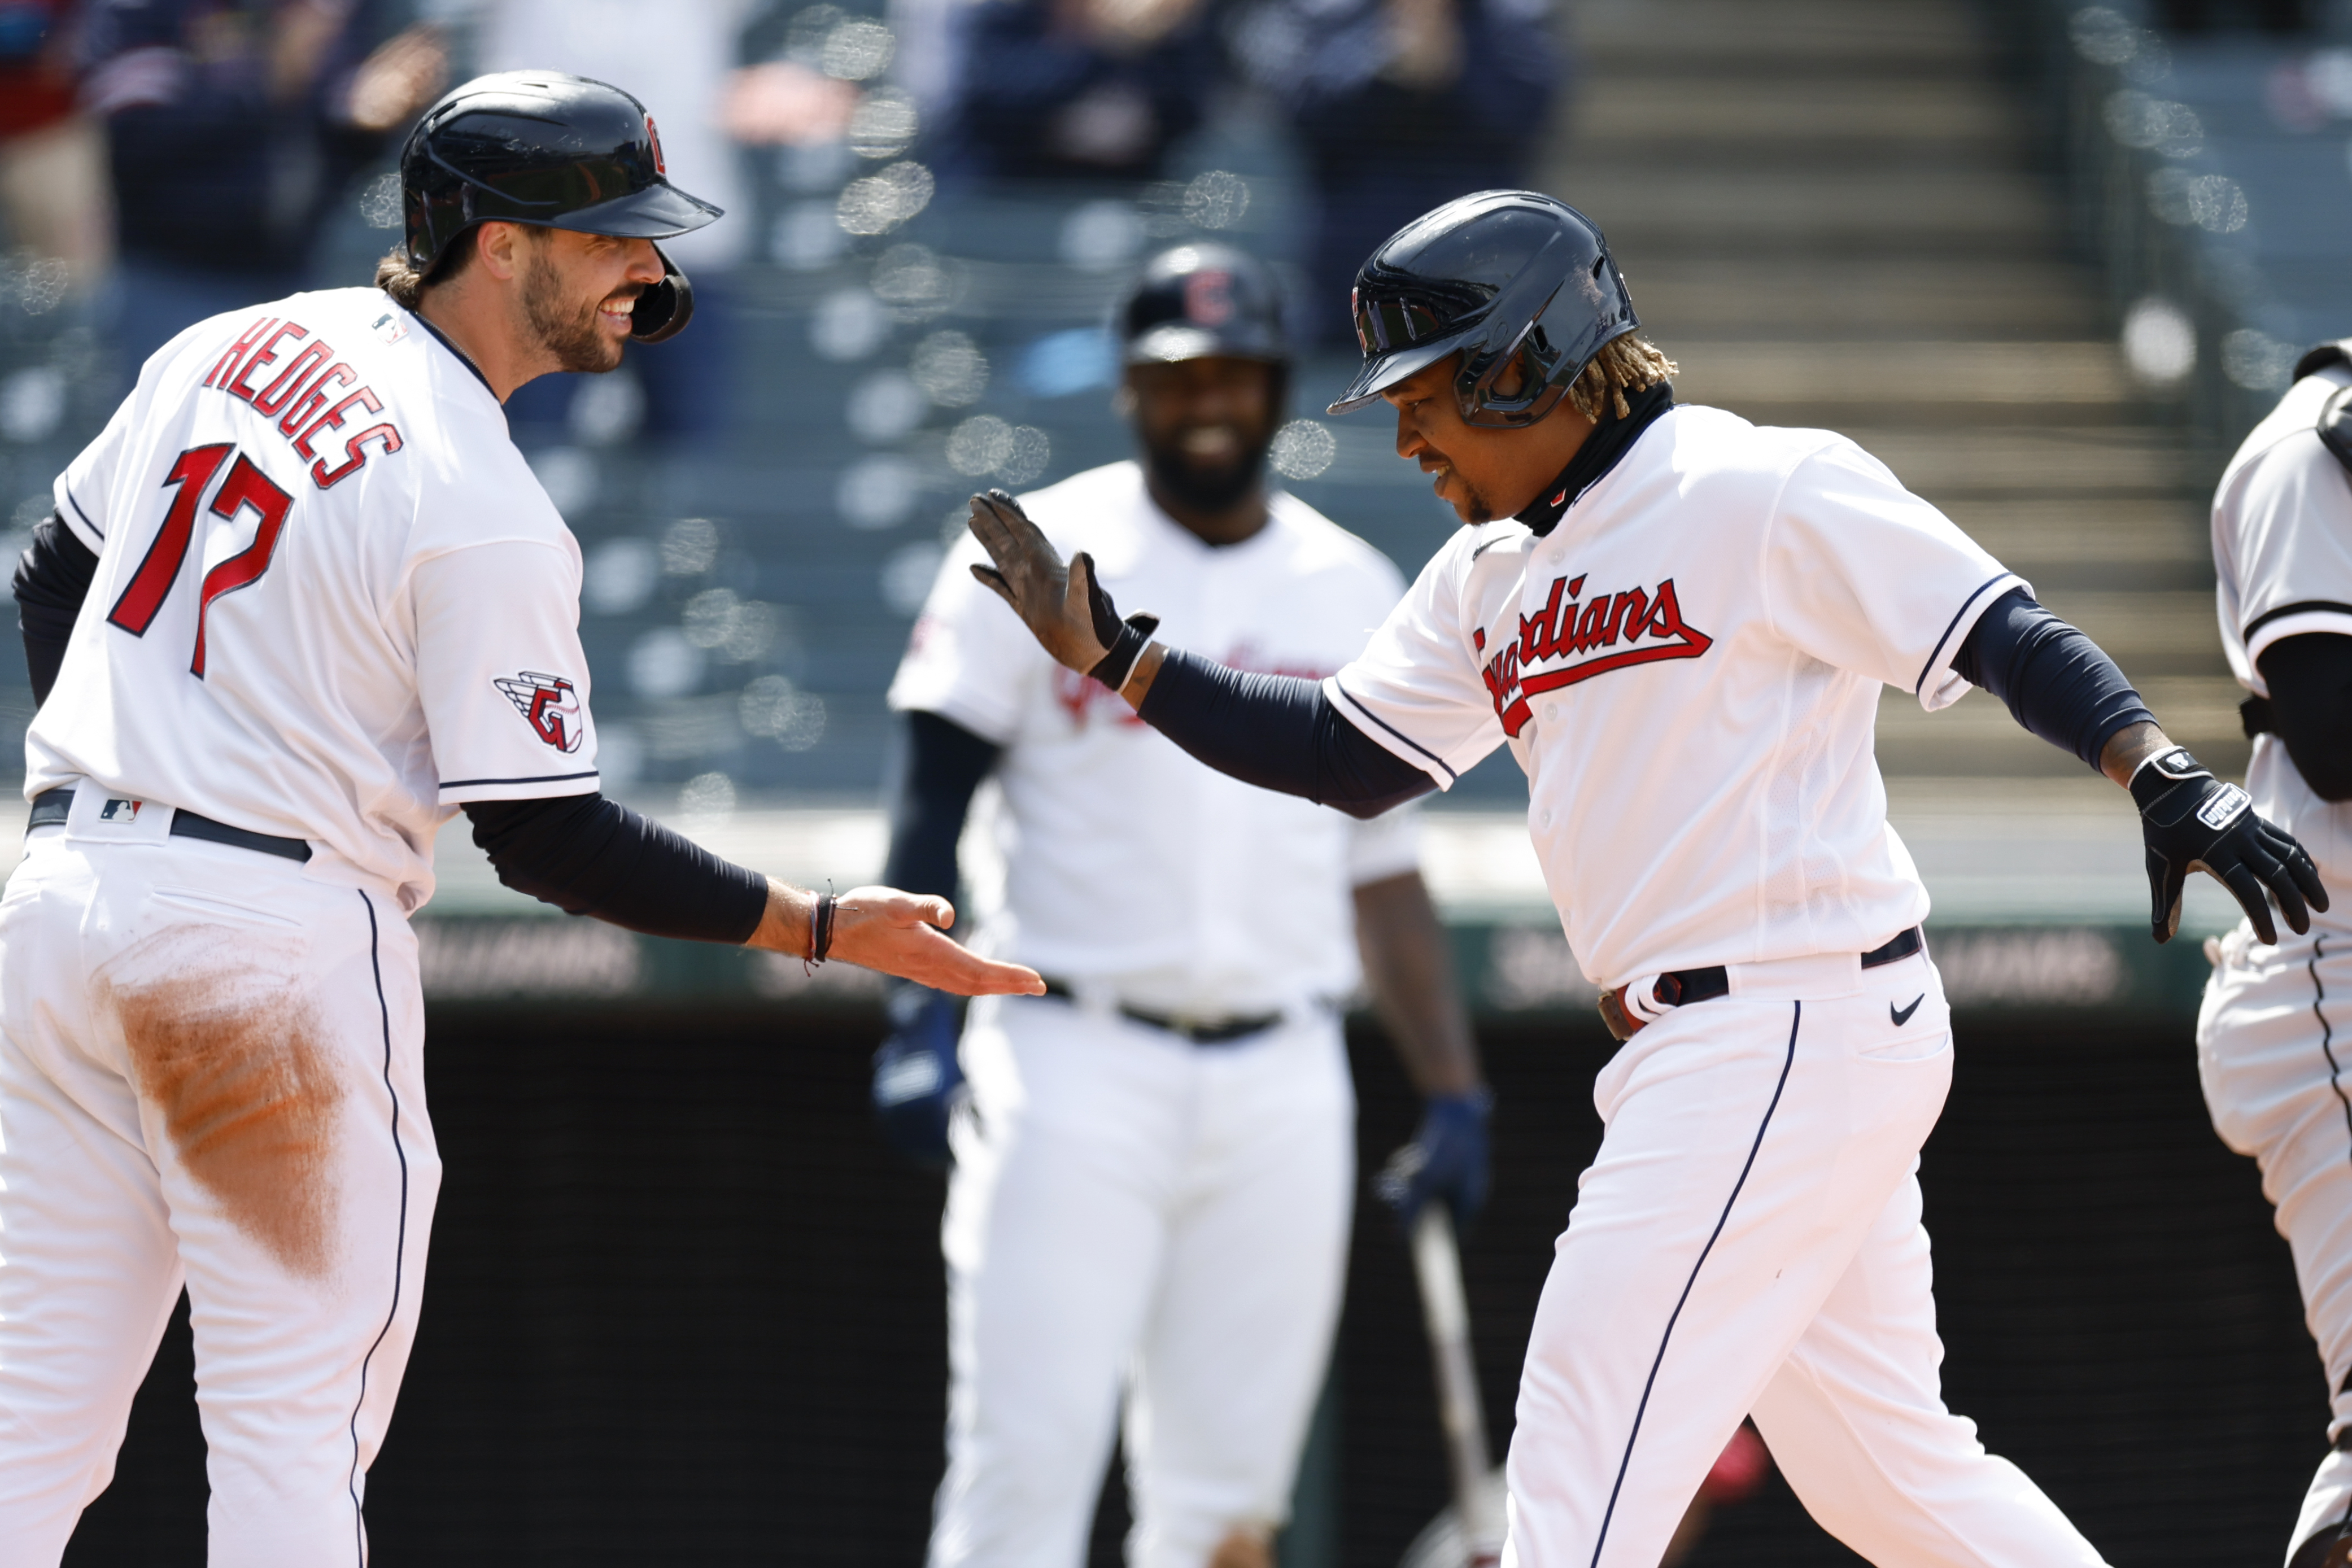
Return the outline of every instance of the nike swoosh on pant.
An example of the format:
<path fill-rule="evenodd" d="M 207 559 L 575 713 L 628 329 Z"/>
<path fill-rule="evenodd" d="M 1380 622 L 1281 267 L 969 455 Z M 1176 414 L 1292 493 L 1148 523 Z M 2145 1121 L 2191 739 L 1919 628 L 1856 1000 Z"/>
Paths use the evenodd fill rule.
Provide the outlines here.
<path fill-rule="evenodd" d="M 1917 1009 L 1924 998 L 1924 992 L 1913 1003 L 1898 1010 L 1890 1001 L 1889 1005 L 1890 1018 L 1893 1024 L 1898 1028 L 1906 1025 Z"/>

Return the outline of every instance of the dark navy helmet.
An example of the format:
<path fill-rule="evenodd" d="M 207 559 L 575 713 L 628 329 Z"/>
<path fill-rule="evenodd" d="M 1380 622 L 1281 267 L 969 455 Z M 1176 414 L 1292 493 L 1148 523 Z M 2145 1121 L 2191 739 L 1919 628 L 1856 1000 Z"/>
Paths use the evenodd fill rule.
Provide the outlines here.
<path fill-rule="evenodd" d="M 430 272 L 453 241 L 479 222 L 494 220 L 619 237 L 657 240 L 701 227 L 723 214 L 720 209 L 669 184 L 656 128 L 644 106 L 632 96 L 605 83 L 557 72 L 512 71 L 477 78 L 451 90 L 427 110 L 406 141 L 401 161 L 407 259 L 419 272 Z M 681 330 L 691 311 L 691 287 L 665 254 L 666 279 L 638 298 L 632 336 L 654 342 Z"/>
<path fill-rule="evenodd" d="M 1283 329 L 1281 291 L 1270 267 L 1234 246 L 1213 242 L 1194 242 L 1172 247 L 1149 259 L 1119 308 L 1116 324 L 1126 364 L 1163 363 L 1221 356 L 1286 363 L 1290 353 Z"/>
<path fill-rule="evenodd" d="M 1473 424 L 1507 428 L 1532 423 L 1549 413 L 1606 342 L 1639 329 L 1629 294 L 1598 227 L 1574 209 L 1549 196 L 1524 191 L 1489 191 L 1457 199 L 1417 218 L 1379 246 L 1359 270 L 1350 305 L 1364 361 L 1355 379 L 1327 412 L 1337 415 L 1367 406 L 1385 390 L 1458 350 L 1464 356 L 1454 387 L 1465 420 Z M 1516 361 L 1523 368 L 1518 385 L 1507 396 L 1496 388 Z"/>

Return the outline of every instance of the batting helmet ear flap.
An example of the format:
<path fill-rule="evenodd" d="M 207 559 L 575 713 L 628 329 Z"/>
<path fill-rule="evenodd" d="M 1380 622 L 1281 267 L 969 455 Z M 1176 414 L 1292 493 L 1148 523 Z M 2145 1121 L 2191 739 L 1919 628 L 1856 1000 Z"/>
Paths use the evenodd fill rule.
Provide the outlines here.
<path fill-rule="evenodd" d="M 662 342 L 677 336 L 689 322 L 693 310 L 693 291 L 688 278 L 656 244 L 655 248 L 665 267 L 665 277 L 638 296 L 632 312 L 631 340 L 646 344 Z"/>

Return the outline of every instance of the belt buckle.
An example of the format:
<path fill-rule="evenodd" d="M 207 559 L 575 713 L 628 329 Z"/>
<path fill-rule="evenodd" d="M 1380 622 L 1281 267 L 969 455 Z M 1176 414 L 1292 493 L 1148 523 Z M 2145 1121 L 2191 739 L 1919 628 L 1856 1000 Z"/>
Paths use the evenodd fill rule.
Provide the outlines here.
<path fill-rule="evenodd" d="M 1645 1021 L 1633 1017 L 1623 1006 L 1622 998 L 1626 988 L 1622 987 L 1601 992 L 1597 1008 L 1605 1027 L 1613 1038 L 1622 1044 L 1645 1026 Z"/>

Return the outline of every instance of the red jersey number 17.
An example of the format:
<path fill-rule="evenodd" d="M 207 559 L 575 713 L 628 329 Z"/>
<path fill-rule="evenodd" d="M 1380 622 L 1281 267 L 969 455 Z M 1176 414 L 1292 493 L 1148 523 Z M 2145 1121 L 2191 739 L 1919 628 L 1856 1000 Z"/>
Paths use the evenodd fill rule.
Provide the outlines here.
<path fill-rule="evenodd" d="M 188 448 L 173 461 L 163 486 L 175 493 L 159 531 L 108 619 L 110 623 L 142 639 L 175 585 L 194 537 L 198 507 L 214 478 L 235 449 L 228 444 Z M 268 570 L 293 497 L 265 476 L 247 456 L 237 455 L 207 508 L 214 517 L 233 522 L 243 509 L 251 508 L 259 519 L 252 543 L 205 573 L 201 583 L 191 673 L 202 679 L 206 672 L 206 615 L 213 601 L 223 594 L 252 585 Z"/>

